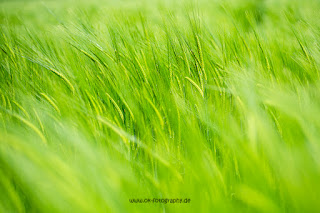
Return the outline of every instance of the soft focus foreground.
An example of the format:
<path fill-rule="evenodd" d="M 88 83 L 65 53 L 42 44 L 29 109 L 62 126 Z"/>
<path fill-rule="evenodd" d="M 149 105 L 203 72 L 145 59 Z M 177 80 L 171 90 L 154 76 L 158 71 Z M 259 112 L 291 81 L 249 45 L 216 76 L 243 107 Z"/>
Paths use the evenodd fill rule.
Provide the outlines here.
<path fill-rule="evenodd" d="M 0 208 L 0 212 L 316 212 L 320 211 L 320 46 L 320 2 L 316 0 L 237 0 L 218 1 L 200 0 L 196 2 L 187 1 L 97 1 L 86 2 L 62 1 L 16 1 L 0 1 Z M 131 203 L 128 199 L 144 199 L 189 198 L 191 203 Z"/>

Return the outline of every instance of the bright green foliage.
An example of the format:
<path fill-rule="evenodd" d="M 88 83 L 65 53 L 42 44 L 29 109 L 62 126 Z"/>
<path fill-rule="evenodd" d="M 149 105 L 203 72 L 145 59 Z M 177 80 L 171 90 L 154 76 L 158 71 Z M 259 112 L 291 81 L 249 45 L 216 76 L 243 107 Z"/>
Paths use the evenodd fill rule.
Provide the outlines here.
<path fill-rule="evenodd" d="M 113 1 L 98 0 L 85 2 L 59 1 L 16 1 L 0 1 L 0 212 L 247 212 L 320 212 L 320 204 L 320 2 L 316 0 L 200 0 L 192 2 L 187 0 Z M 146 199 L 191 198 L 190 204 L 152 203 L 129 203 L 132 198 Z"/>

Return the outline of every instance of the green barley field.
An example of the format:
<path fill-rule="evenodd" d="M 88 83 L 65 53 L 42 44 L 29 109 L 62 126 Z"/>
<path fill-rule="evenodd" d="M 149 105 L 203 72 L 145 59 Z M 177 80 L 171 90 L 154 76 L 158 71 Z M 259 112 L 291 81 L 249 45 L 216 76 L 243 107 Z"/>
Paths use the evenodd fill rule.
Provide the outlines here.
<path fill-rule="evenodd" d="M 78 213 L 159 212 L 165 213 L 188 212 L 302 212 L 320 212 L 320 0 L 80 0 L 0 0 L 0 212 Z"/>

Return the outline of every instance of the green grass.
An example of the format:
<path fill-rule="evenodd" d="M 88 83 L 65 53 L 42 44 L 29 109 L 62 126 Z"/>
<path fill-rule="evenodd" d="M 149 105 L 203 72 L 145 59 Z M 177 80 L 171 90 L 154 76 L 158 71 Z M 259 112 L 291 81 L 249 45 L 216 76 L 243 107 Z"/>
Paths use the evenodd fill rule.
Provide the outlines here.
<path fill-rule="evenodd" d="M 17 1 L 0 1 L 0 212 L 320 212 L 320 206 L 320 27 L 320 2 L 316 0 L 235 0 L 219 1 L 203 0 L 193 1 L 111 1 Z M 129 203 L 131 198 L 192 199 L 189 204 L 153 203 Z"/>

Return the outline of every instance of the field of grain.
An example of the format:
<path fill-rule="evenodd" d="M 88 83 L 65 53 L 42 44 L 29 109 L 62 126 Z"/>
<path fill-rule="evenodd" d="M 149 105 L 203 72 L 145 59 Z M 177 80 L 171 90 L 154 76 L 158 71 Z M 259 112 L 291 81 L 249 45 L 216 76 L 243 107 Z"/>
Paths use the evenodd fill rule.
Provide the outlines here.
<path fill-rule="evenodd" d="M 0 212 L 80 213 L 121 212 L 199 212 L 320 212 L 320 0 L 94 0 L 90 1 L 54 0 L 0 0 Z"/>

